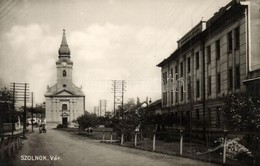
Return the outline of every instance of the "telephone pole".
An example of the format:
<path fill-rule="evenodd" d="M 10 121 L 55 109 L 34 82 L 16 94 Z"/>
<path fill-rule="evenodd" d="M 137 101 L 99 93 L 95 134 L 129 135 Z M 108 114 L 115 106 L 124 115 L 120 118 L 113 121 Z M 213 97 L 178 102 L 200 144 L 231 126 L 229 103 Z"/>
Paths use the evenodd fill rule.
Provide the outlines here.
<path fill-rule="evenodd" d="M 25 139 L 25 135 L 26 123 L 26 101 L 27 87 L 27 83 L 25 83 L 24 86 L 24 107 L 23 122 L 23 136 Z"/>
<path fill-rule="evenodd" d="M 13 114 L 15 110 L 15 83 L 14 83 L 12 85 L 11 83 L 11 87 L 13 88 Z M 13 135 L 15 123 L 14 125 L 14 119 L 13 118 L 14 118 L 12 115 L 12 136 Z"/>
<path fill-rule="evenodd" d="M 14 97 L 13 101 L 23 101 L 24 103 L 23 122 L 23 137 L 25 138 L 26 122 L 26 108 L 27 100 L 29 100 L 29 84 L 27 83 L 11 83 L 11 88 L 10 88 L 14 95 L 13 97 Z"/>
<path fill-rule="evenodd" d="M 33 92 L 31 92 L 31 105 L 32 103 L 31 108 L 31 115 L 32 117 L 31 122 L 32 128 L 32 132 L 34 132 L 33 127 L 33 120 L 34 122 L 33 117 Z"/>

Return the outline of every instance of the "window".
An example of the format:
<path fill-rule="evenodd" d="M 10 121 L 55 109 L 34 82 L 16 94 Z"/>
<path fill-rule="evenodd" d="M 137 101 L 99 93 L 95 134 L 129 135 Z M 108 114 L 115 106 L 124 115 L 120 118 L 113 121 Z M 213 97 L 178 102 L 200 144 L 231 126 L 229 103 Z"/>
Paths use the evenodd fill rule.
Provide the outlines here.
<path fill-rule="evenodd" d="M 239 49 L 240 47 L 240 31 L 239 33 L 240 30 L 238 26 L 235 30 L 235 49 Z"/>
<path fill-rule="evenodd" d="M 184 113 L 185 112 L 181 111 L 180 120 L 180 125 L 181 127 L 184 123 L 183 124 L 184 117 Z"/>
<path fill-rule="evenodd" d="M 183 75 L 183 63 L 182 61 L 180 65 L 181 69 L 181 78 Z"/>
<path fill-rule="evenodd" d="M 183 93 L 184 89 L 182 85 L 181 87 L 181 101 L 183 101 L 184 95 L 184 91 Z"/>
<path fill-rule="evenodd" d="M 208 108 L 208 124 L 210 128 L 211 126 L 211 120 L 212 122 L 211 115 L 211 110 L 212 109 Z"/>
<path fill-rule="evenodd" d="M 66 84 L 63 84 L 64 89 L 66 86 Z"/>
<path fill-rule="evenodd" d="M 208 79 L 208 95 L 211 95 L 211 76 L 209 76 Z"/>
<path fill-rule="evenodd" d="M 175 96 L 175 103 L 178 103 L 178 89 L 176 87 Z"/>
<path fill-rule="evenodd" d="M 176 64 L 175 69 L 176 81 L 178 80 L 178 66 Z"/>
<path fill-rule="evenodd" d="M 190 81 L 187 85 L 188 91 L 188 100 L 190 100 L 191 92 L 191 84 Z"/>
<path fill-rule="evenodd" d="M 62 110 L 67 110 L 67 104 L 62 104 Z"/>
<path fill-rule="evenodd" d="M 217 93 L 220 93 L 221 89 L 221 77 L 219 72 L 217 75 L 217 83 L 216 81 L 217 86 L 216 91 L 217 89 Z"/>
<path fill-rule="evenodd" d="M 190 130 L 191 120 L 190 115 L 190 111 L 186 111 L 186 119 L 185 123 L 186 121 L 187 130 Z"/>
<path fill-rule="evenodd" d="M 199 69 L 199 52 L 196 52 L 196 69 Z"/>
<path fill-rule="evenodd" d="M 63 70 L 63 77 L 66 77 L 66 72 L 67 71 Z"/>
<path fill-rule="evenodd" d="M 221 121 L 220 123 L 221 119 L 221 115 L 220 108 L 217 108 L 216 111 L 216 127 L 220 127 Z"/>
<path fill-rule="evenodd" d="M 236 84 L 236 89 L 239 89 L 240 87 L 240 66 L 236 66 L 236 82 L 235 86 Z"/>
<path fill-rule="evenodd" d="M 171 103 L 172 105 L 174 100 L 173 97 L 173 90 L 171 90 Z"/>
<path fill-rule="evenodd" d="M 209 64 L 211 61 L 211 46 L 210 44 L 207 48 L 207 63 Z"/>
<path fill-rule="evenodd" d="M 167 103 L 167 92 L 163 92 L 163 105 L 165 106 Z"/>
<path fill-rule="evenodd" d="M 233 72 L 232 68 L 229 68 L 228 73 L 228 89 L 231 90 L 232 90 L 233 86 Z"/>
<path fill-rule="evenodd" d="M 220 58 L 220 40 L 217 40 L 216 43 L 216 59 L 219 60 Z"/>
<path fill-rule="evenodd" d="M 227 37 L 228 47 L 228 51 L 227 49 L 228 53 L 231 53 L 233 48 L 232 41 L 232 31 L 228 33 Z"/>
<path fill-rule="evenodd" d="M 170 71 L 171 78 L 171 82 L 173 82 L 173 77 L 174 79 L 173 74 L 173 68 L 171 68 Z"/>
<path fill-rule="evenodd" d="M 190 73 L 191 69 L 191 60 L 189 56 L 187 63 L 189 64 L 187 64 L 188 68 L 188 73 Z"/>
<path fill-rule="evenodd" d="M 196 85 L 196 96 L 197 98 L 200 97 L 200 82 L 201 81 L 197 80 Z"/>
<path fill-rule="evenodd" d="M 174 112 L 174 118 L 176 122 L 177 125 L 178 121 L 178 119 L 177 121 L 178 117 L 178 112 Z"/>
<path fill-rule="evenodd" d="M 163 75 L 163 84 L 166 85 L 167 83 L 167 72 L 164 72 Z"/>
<path fill-rule="evenodd" d="M 200 117 L 199 113 L 199 109 L 196 109 L 196 116 L 197 126 L 199 126 Z"/>

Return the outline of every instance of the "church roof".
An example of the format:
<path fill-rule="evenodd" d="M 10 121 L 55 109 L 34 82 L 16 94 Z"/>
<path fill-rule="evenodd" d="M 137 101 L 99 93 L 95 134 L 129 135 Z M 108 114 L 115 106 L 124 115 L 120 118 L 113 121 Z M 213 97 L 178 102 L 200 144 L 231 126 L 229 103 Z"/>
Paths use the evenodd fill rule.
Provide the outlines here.
<path fill-rule="evenodd" d="M 67 86 L 66 88 L 60 87 L 56 84 L 54 86 L 50 87 L 47 88 L 47 92 L 45 94 L 46 97 L 55 97 L 60 96 L 77 97 L 83 97 L 85 96 L 81 88 L 76 87 L 74 84 L 71 84 L 71 86 Z"/>
<path fill-rule="evenodd" d="M 60 47 L 58 52 L 59 54 L 59 58 L 62 57 L 66 57 L 70 58 L 70 50 L 68 46 L 66 38 L 65 29 L 63 29 L 63 35 Z"/>

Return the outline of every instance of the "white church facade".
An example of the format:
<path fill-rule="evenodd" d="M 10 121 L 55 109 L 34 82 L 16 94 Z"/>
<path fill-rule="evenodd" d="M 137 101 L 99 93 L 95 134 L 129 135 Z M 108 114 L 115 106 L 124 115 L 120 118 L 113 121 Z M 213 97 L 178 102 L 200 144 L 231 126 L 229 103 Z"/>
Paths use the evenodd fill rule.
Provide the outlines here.
<path fill-rule="evenodd" d="M 63 30 L 63 35 L 61 44 L 58 53 L 59 53 L 58 60 L 56 63 L 57 73 L 57 83 L 51 87 L 47 86 L 47 90 L 45 94 L 46 110 L 46 119 L 47 123 L 53 123 L 68 124 L 74 120 L 78 117 L 84 114 L 85 108 L 85 96 L 81 88 L 77 87 L 73 84 L 72 76 L 73 72 L 73 63 L 70 58 L 70 50 L 67 43 L 66 37 L 65 30 Z"/>

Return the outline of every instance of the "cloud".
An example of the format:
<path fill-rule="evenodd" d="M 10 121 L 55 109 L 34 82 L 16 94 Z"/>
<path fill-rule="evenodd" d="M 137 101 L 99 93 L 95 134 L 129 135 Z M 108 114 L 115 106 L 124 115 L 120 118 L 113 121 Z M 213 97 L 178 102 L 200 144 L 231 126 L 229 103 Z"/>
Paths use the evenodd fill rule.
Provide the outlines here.
<path fill-rule="evenodd" d="M 129 25 L 116 25 L 108 23 L 103 25 L 97 24 L 93 24 L 81 32 L 77 31 L 72 32 L 69 36 L 69 43 L 72 53 L 72 59 L 74 62 L 74 76 L 78 79 L 74 81 L 80 84 L 82 84 L 87 93 L 87 104 L 92 105 L 87 109 L 92 110 L 93 104 L 94 103 L 98 104 L 98 99 L 106 98 L 109 100 L 108 104 L 112 109 L 113 97 L 111 90 L 111 80 L 118 79 L 118 80 L 123 79 L 127 80 L 127 90 L 125 94 L 128 97 L 139 97 L 144 100 L 146 96 L 152 97 L 153 99 L 160 98 L 161 94 L 160 69 L 155 66 L 164 58 L 170 55 L 176 45 L 176 40 L 179 35 L 174 29 L 160 29 L 152 27 L 133 27 Z"/>
<path fill-rule="evenodd" d="M 78 86 L 82 85 L 86 96 L 86 100 L 87 110 L 91 112 L 94 106 L 98 104 L 98 99 L 108 99 L 108 110 L 113 109 L 113 98 L 111 80 L 118 79 L 123 79 L 127 80 L 127 89 L 125 98 L 134 98 L 138 96 L 144 101 L 147 95 L 154 100 L 160 98 L 161 92 L 160 83 L 160 69 L 156 67 L 159 62 L 170 54 L 174 49 L 178 33 L 173 29 L 161 29 L 153 27 L 135 27 L 128 25 L 118 25 L 108 23 L 104 24 L 92 24 L 82 31 L 70 30 L 66 30 L 68 44 L 71 51 L 71 58 L 74 63 L 73 70 L 74 83 Z M 52 35 L 50 27 L 46 25 L 32 24 L 25 26 L 14 26 L 6 35 L 7 42 L 8 47 L 4 50 L 9 58 L 10 73 L 14 75 L 15 81 L 25 81 L 30 83 L 30 90 L 36 92 L 35 96 L 38 102 L 44 101 L 44 94 L 47 85 L 53 85 L 56 80 L 56 68 L 55 63 L 58 58 L 58 52 L 62 34 Z"/>
<path fill-rule="evenodd" d="M 7 47 L 3 48 L 5 55 L 0 56 L 6 56 L 7 60 L 0 63 L 4 63 L 9 67 L 4 78 L 10 82 L 28 82 L 30 85 L 30 91 L 35 92 L 35 97 L 38 102 L 43 100 L 43 94 L 46 89 L 47 84 L 55 81 L 53 79 L 55 75 L 55 66 L 53 65 L 55 61 L 57 53 L 57 42 L 58 38 L 50 35 L 50 28 L 45 25 L 32 24 L 27 26 L 16 26 L 12 27 L 5 37 Z M 10 74 L 12 77 L 10 78 Z"/>

